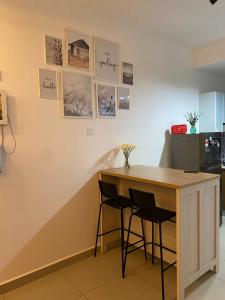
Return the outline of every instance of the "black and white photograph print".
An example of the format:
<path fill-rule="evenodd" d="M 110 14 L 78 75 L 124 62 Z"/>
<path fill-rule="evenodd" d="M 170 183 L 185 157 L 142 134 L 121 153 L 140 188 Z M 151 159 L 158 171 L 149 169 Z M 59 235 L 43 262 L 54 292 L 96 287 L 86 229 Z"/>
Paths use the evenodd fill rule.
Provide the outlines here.
<path fill-rule="evenodd" d="M 117 89 L 118 108 L 119 109 L 129 110 L 130 106 L 130 91 L 128 87 L 123 87 L 119 86 Z"/>
<path fill-rule="evenodd" d="M 7 109 L 6 96 L 6 92 L 4 91 L 0 91 L 0 125 L 6 125 L 8 121 L 7 118 Z"/>
<path fill-rule="evenodd" d="M 57 99 L 58 99 L 58 75 L 56 71 L 45 69 L 40 68 L 39 71 L 39 84 L 40 98 Z"/>
<path fill-rule="evenodd" d="M 62 72 L 63 99 L 63 117 L 80 118 L 93 118 L 93 92 L 92 77 L 90 76 L 77 73 L 73 72 Z"/>
<path fill-rule="evenodd" d="M 122 83 L 124 84 L 133 85 L 133 64 L 124 62 L 122 62 Z"/>
<path fill-rule="evenodd" d="M 66 50 L 67 62 L 66 62 L 68 66 L 82 70 L 89 71 L 91 71 L 91 67 L 92 47 L 92 40 L 91 36 L 75 31 L 69 30 L 65 30 L 66 36 Z"/>
<path fill-rule="evenodd" d="M 46 35 L 45 36 L 45 48 L 46 64 L 51 64 L 61 66 L 63 65 L 63 54 L 62 39 L 57 38 Z"/>
<path fill-rule="evenodd" d="M 96 84 L 96 89 L 97 109 L 97 116 L 100 117 L 115 117 L 116 115 L 116 107 L 115 103 L 116 95 L 116 87 L 111 85 L 100 84 Z"/>
<path fill-rule="evenodd" d="M 98 80 L 108 81 L 111 82 L 118 83 L 120 78 L 120 69 L 119 71 L 120 61 L 119 44 L 105 40 L 101 38 L 96 37 L 95 40 L 95 79 Z"/>

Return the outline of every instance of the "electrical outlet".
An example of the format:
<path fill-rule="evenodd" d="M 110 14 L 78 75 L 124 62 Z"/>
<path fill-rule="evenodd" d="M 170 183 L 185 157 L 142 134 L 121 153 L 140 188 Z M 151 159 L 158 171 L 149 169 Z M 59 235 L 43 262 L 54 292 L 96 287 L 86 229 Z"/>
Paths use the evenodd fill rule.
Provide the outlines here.
<path fill-rule="evenodd" d="M 96 133 L 95 129 L 93 128 L 87 128 L 86 133 L 87 131 L 87 135 L 95 135 Z"/>

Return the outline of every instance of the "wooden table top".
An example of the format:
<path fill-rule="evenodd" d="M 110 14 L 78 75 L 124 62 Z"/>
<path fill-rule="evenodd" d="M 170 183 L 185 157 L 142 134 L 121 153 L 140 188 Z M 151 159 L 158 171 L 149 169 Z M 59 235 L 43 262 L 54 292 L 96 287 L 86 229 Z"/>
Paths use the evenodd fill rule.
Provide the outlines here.
<path fill-rule="evenodd" d="M 104 175 L 108 175 L 121 178 L 126 179 L 153 184 L 170 188 L 179 189 L 183 187 L 192 185 L 200 183 L 205 181 L 212 180 L 218 178 L 218 180 L 221 176 L 217 174 L 201 173 L 202 172 L 196 173 L 186 173 L 182 170 L 167 168 L 155 167 L 151 166 L 135 165 L 137 166 L 132 166 L 128 169 L 122 168 L 118 168 L 106 169 L 99 172 Z"/>

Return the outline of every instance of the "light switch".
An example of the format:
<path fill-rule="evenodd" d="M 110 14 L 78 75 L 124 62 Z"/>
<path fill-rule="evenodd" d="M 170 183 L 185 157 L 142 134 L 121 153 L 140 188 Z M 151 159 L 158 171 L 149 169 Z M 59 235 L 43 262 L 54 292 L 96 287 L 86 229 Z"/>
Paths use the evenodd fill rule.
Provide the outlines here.
<path fill-rule="evenodd" d="M 93 128 L 87 128 L 87 135 L 95 135 L 96 133 L 95 129 Z"/>

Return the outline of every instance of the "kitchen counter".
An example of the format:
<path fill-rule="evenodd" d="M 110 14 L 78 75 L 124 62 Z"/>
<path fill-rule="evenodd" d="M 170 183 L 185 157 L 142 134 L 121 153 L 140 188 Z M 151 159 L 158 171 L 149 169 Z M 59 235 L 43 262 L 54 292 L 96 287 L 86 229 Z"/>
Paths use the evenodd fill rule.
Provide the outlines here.
<path fill-rule="evenodd" d="M 177 260 L 177 300 L 184 300 L 184 292 L 187 287 L 209 270 L 213 270 L 218 273 L 219 267 L 219 215 L 220 175 L 216 174 L 200 173 L 185 173 L 181 170 L 148 166 L 133 166 L 128 169 L 122 168 L 116 168 L 100 171 L 99 175 L 100 179 L 117 184 L 118 191 L 122 195 L 129 196 L 128 189 L 133 188 L 153 192 L 155 196 L 157 206 L 176 212 L 176 224 L 168 222 L 163 223 L 163 241 L 165 246 L 176 251 L 176 257 L 172 254 L 164 250 L 164 260 L 170 263 Z M 101 225 L 102 232 L 119 227 L 119 218 L 116 211 L 103 205 Z M 106 235 L 102 237 L 101 242 L 102 251 L 106 251 L 110 245 L 114 245 L 120 238 L 117 231 L 110 235 Z M 146 236 L 147 240 L 151 241 L 151 226 L 150 222 L 145 222 Z M 141 227 L 137 221 L 133 229 L 134 231 L 141 232 Z M 126 225 L 131 210 L 127 209 L 125 216 Z M 155 249 L 156 256 L 159 256 L 159 250 Z M 158 235 L 156 234 L 155 238 L 158 243 Z M 151 247 L 147 250 L 151 253 Z"/>
<path fill-rule="evenodd" d="M 184 187 L 196 184 L 213 179 L 220 178 L 220 175 L 216 174 L 202 173 L 201 172 L 197 173 L 186 173 L 182 170 L 178 170 L 169 168 L 165 168 L 149 166 L 137 165 L 132 167 L 128 169 L 122 168 L 117 168 L 109 169 L 101 171 L 102 174 L 107 175 L 113 176 L 126 179 L 149 183 L 161 186 L 178 189 Z"/>

